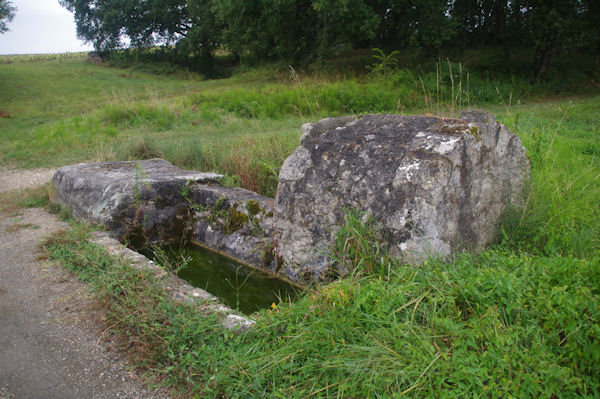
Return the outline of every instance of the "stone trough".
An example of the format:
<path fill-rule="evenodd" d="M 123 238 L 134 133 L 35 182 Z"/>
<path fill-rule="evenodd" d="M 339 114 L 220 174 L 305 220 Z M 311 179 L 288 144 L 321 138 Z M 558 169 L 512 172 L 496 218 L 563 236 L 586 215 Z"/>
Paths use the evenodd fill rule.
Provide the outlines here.
<path fill-rule="evenodd" d="M 332 264 L 326 254 L 344 220 L 344 210 L 356 209 L 370 215 L 382 225 L 386 244 L 393 255 L 406 262 L 419 263 L 431 256 L 445 256 L 464 249 L 479 250 L 495 238 L 502 218 L 509 205 L 518 206 L 523 202 L 523 191 L 530 174 L 530 166 L 520 139 L 488 113 L 465 111 L 458 120 L 431 116 L 371 115 L 331 119 L 304 125 L 300 145 L 281 167 L 276 199 L 268 198 L 244 189 L 225 187 L 219 184 L 222 175 L 184 171 L 163 160 L 150 160 L 72 165 L 59 169 L 52 179 L 52 201 L 70 209 L 74 216 L 105 225 L 112 237 L 138 247 L 191 240 L 220 251 L 244 262 L 301 283 L 325 279 Z"/>

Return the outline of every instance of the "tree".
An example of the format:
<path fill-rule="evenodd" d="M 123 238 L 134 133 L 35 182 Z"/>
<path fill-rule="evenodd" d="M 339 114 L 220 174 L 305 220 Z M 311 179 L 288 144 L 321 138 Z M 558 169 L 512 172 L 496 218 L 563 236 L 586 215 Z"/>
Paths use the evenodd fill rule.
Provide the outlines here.
<path fill-rule="evenodd" d="M 532 66 L 532 79 L 538 79 L 543 75 L 558 52 L 586 48 L 596 52 L 600 46 L 600 1 L 596 0 L 251 0 L 59 0 L 62 5 L 74 13 L 79 37 L 90 43 L 99 51 L 116 49 L 127 45 L 136 48 L 158 45 L 177 45 L 164 51 L 170 56 L 177 55 L 175 61 L 211 67 L 214 51 L 219 47 L 228 48 L 238 61 L 241 57 L 251 61 L 276 60 L 300 64 L 328 55 L 332 47 L 343 46 L 358 48 L 378 47 L 388 49 L 412 47 L 439 53 L 442 48 L 484 44 L 502 48 L 506 58 L 517 48 L 535 48 Z M 8 0 L 0 0 L 6 6 Z"/>
<path fill-rule="evenodd" d="M 290 63 L 305 62 L 326 53 L 332 46 L 341 45 L 360 47 L 367 47 L 375 36 L 378 25 L 378 17 L 365 0 L 259 0 L 255 1 L 239 0 L 223 0 L 214 2 L 214 8 L 224 28 L 223 37 L 224 44 L 234 52 L 255 60 L 283 60 Z"/>
<path fill-rule="evenodd" d="M 116 49 L 122 47 L 129 41 L 129 45 L 133 47 L 143 47 L 158 44 L 170 44 L 175 43 L 187 36 L 194 29 L 215 21 L 205 19 L 206 13 L 198 10 L 210 10 L 210 2 L 201 0 L 59 0 L 61 5 L 74 13 L 78 36 L 83 40 L 94 45 L 95 49 L 99 51 Z"/>
<path fill-rule="evenodd" d="M 179 50 L 189 56 L 198 56 L 206 65 L 212 65 L 212 59 L 215 49 L 220 45 L 222 34 L 223 26 L 219 23 L 213 10 L 213 5 L 210 1 L 202 0 L 189 0 L 186 9 L 187 26 L 185 26 L 186 32 L 181 31 L 177 33 L 182 37 L 178 43 Z M 175 24 L 175 20 L 170 23 Z"/>
<path fill-rule="evenodd" d="M 223 37 L 224 44 L 234 52 L 251 60 L 284 60 L 291 63 L 310 57 L 317 45 L 318 41 L 317 13 L 313 7 L 311 0 L 258 0 L 254 1 L 240 0 L 216 0 L 214 7 L 219 19 L 224 26 Z"/>
<path fill-rule="evenodd" d="M 59 0 L 61 5 L 74 13 L 78 37 L 87 42 L 93 44 L 97 51 L 103 51 L 123 47 L 125 43 L 124 39 L 128 39 L 132 47 L 140 47 L 173 40 L 179 35 L 185 35 L 188 27 L 188 19 L 186 15 L 186 2 L 182 0 L 155 0 L 151 1 L 135 0 Z"/>
<path fill-rule="evenodd" d="M 536 49 L 531 69 L 532 80 L 538 80 L 545 72 L 559 51 L 569 51 L 585 47 L 594 49 L 598 36 L 598 27 L 593 19 L 598 17 L 593 15 L 592 8 L 596 0 L 524 0 L 522 8 L 525 18 L 525 24 L 529 33 L 529 38 Z"/>
<path fill-rule="evenodd" d="M 420 0 L 413 2 L 414 6 L 413 14 L 414 16 L 414 28 L 410 35 L 411 44 L 415 46 L 422 46 L 431 49 L 435 49 L 439 55 L 440 49 L 449 42 L 455 36 L 457 29 L 455 22 L 450 18 L 449 11 L 449 2 L 446 0 Z"/>
<path fill-rule="evenodd" d="M 0 0 L 0 34 L 4 33 L 8 31 L 8 25 L 13 19 L 15 15 L 16 9 L 8 0 Z"/>
<path fill-rule="evenodd" d="M 367 1 L 361 0 L 315 0 L 311 3 L 313 8 L 317 13 L 317 25 L 319 32 L 319 46 L 322 53 L 333 46 L 346 44 L 354 47 L 363 48 L 367 47 L 372 43 L 376 36 L 380 18 L 377 14 L 375 9 Z"/>

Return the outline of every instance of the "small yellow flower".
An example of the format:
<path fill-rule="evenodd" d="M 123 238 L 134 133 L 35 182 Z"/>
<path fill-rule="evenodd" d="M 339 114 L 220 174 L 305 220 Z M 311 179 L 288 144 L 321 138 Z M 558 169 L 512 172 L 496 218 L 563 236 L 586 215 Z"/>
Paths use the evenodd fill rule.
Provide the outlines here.
<path fill-rule="evenodd" d="M 271 307 L 273 310 L 277 310 L 278 309 L 277 305 L 273 302 L 271 305 Z"/>

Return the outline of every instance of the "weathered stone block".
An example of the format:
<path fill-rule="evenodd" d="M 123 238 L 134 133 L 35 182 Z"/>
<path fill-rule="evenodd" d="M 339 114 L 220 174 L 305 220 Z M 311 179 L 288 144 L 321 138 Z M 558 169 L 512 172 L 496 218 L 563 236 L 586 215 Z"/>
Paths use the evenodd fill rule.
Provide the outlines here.
<path fill-rule="evenodd" d="M 241 261 L 274 272 L 275 264 L 272 254 L 272 229 L 273 199 L 265 197 L 250 191 L 238 188 L 193 184 L 190 188 L 190 197 L 193 202 L 195 210 L 194 217 L 196 221 L 193 233 L 192 239 L 214 249 L 221 251 Z"/>
<path fill-rule="evenodd" d="M 530 175 L 530 166 L 520 139 L 495 120 L 493 115 L 471 110 L 463 113 L 460 120 L 427 116 L 375 115 L 329 119 L 303 126 L 301 144 L 285 162 L 280 172 L 273 221 L 276 250 L 285 267 L 285 273 L 293 280 L 320 279 L 331 265 L 326 253 L 343 221 L 345 209 L 353 208 L 365 211 L 382 224 L 391 254 L 407 262 L 420 262 L 431 255 L 446 255 L 464 248 L 481 249 L 496 236 L 499 224 L 508 204 L 520 204 L 524 186 Z"/>
<path fill-rule="evenodd" d="M 128 241 L 140 247 L 150 243 L 168 243 L 178 241 L 185 236 L 192 223 L 187 200 L 182 195 L 182 187 L 190 181 L 204 183 L 216 181 L 223 176 L 212 173 L 201 173 L 185 171 L 164 160 L 155 159 L 127 162 L 111 162 L 71 165 L 59 169 L 52 178 L 52 191 L 51 200 L 70 209 L 74 217 L 89 220 L 106 226 L 112 236 L 122 241 Z"/>

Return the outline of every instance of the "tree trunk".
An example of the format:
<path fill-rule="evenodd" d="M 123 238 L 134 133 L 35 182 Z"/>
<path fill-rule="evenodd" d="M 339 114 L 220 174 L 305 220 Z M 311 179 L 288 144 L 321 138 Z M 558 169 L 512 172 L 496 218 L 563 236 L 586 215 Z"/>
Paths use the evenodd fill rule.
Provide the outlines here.
<path fill-rule="evenodd" d="M 548 67 L 553 61 L 555 57 L 556 53 L 556 49 L 552 48 L 548 48 L 538 48 L 534 57 L 534 60 L 531 69 L 531 73 L 532 81 L 537 81 L 544 74 Z"/>

